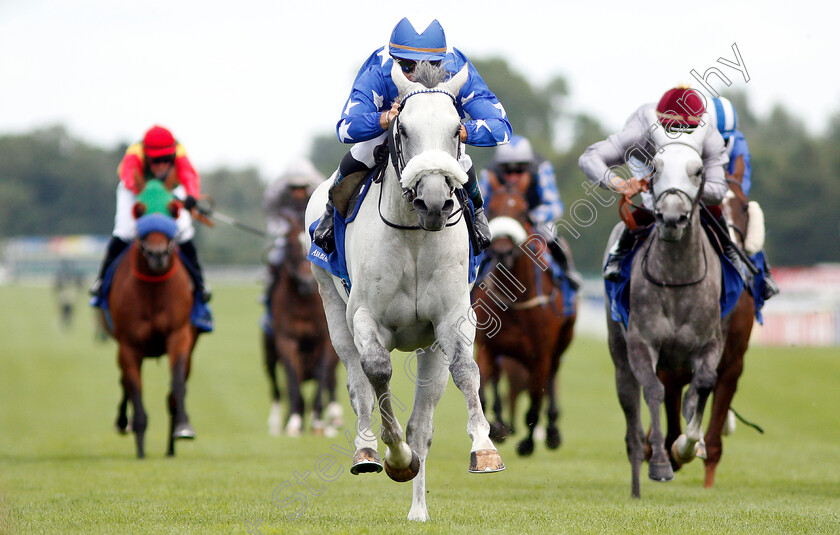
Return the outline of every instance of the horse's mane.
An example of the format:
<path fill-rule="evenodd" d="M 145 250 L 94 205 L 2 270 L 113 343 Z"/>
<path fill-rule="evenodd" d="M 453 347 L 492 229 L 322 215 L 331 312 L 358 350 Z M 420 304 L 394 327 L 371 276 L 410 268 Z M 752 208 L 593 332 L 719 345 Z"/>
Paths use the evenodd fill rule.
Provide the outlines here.
<path fill-rule="evenodd" d="M 433 88 L 445 81 L 449 77 L 450 73 L 440 65 L 436 65 L 426 61 L 421 61 L 416 64 L 412 78 L 413 81 L 422 84 L 428 88 Z"/>

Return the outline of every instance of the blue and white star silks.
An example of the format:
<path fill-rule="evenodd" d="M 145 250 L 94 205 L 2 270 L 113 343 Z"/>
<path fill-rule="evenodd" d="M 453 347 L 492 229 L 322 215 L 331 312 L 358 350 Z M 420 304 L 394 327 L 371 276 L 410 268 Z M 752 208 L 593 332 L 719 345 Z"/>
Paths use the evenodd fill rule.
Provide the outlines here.
<path fill-rule="evenodd" d="M 373 52 L 365 62 L 355 78 L 351 92 L 336 127 L 337 136 L 342 143 L 355 143 L 372 139 L 382 134 L 383 130 L 379 122 L 381 112 L 390 109 L 399 92 L 391 77 L 392 59 L 388 56 L 387 47 L 382 47 Z M 453 48 L 441 63 L 454 76 L 464 65 L 468 66 L 468 78 L 456 97 L 456 107 L 460 116 L 466 120 L 467 144 L 475 146 L 494 146 L 506 143 L 510 138 L 512 129 L 502 105 L 488 87 L 469 60 L 458 50 Z"/>
<path fill-rule="evenodd" d="M 352 123 L 346 120 L 340 122 L 338 129 L 338 134 L 339 140 L 343 143 L 351 142 L 354 140 L 348 135 L 348 131 Z"/>

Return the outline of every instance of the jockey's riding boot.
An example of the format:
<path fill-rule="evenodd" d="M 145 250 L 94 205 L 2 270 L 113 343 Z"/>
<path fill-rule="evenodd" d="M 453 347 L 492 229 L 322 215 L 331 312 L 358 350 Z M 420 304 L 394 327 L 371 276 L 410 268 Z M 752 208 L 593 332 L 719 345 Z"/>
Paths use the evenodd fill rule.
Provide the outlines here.
<path fill-rule="evenodd" d="M 115 259 L 128 247 L 128 243 L 113 235 L 106 250 L 106 255 L 102 263 L 96 279 L 89 290 L 90 295 L 97 297 L 101 297 L 102 285 L 108 269 Z"/>
<path fill-rule="evenodd" d="M 631 251 L 635 244 L 636 238 L 630 229 L 625 226 L 617 241 L 613 245 L 609 252 L 603 271 L 604 278 L 609 281 L 615 282 L 619 281 L 621 264 L 624 259 Z"/>
<path fill-rule="evenodd" d="M 336 171 L 336 176 L 329 191 L 328 198 L 324 213 L 321 218 L 318 225 L 313 233 L 313 240 L 325 253 L 330 254 L 336 249 L 334 229 L 334 213 L 335 207 L 333 201 L 333 189 L 342 181 L 344 177 L 340 171 Z"/>
<path fill-rule="evenodd" d="M 484 202 L 476 175 L 475 168 L 471 166 L 467 172 L 468 180 L 465 186 L 469 199 L 472 201 L 474 209 L 474 227 L 476 243 L 479 249 L 476 253 L 483 251 L 491 245 L 492 237 L 484 210 L 483 206 Z"/>
<path fill-rule="evenodd" d="M 196 287 L 196 291 L 202 302 L 206 303 L 211 299 L 212 294 L 209 288 L 205 283 L 202 269 L 197 257 L 197 252 L 192 240 L 187 241 L 179 244 L 179 248 L 186 258 L 190 265 L 188 270 L 191 274 L 194 280 Z"/>
<path fill-rule="evenodd" d="M 780 292 L 778 285 L 772 277 L 770 266 L 765 259 L 766 267 L 764 278 L 764 282 L 763 295 L 764 302 L 768 300 Z"/>
<path fill-rule="evenodd" d="M 570 284 L 574 290 L 578 290 L 581 286 L 583 281 L 582 277 L 570 264 L 563 248 L 560 244 L 553 240 L 548 240 L 547 243 L 549 251 L 552 257 L 558 264 L 563 271 Z"/>

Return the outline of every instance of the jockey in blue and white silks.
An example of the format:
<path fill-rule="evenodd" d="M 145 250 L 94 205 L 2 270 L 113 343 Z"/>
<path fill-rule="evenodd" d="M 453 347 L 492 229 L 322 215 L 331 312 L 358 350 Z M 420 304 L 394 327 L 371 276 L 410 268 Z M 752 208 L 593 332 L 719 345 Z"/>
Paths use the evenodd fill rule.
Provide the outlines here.
<path fill-rule="evenodd" d="M 486 169 L 481 172 L 480 186 L 485 202 L 489 202 L 494 192 L 500 188 L 510 188 L 522 193 L 528 203 L 530 219 L 534 227 L 534 231 L 544 239 L 553 258 L 575 289 L 579 288 L 582 282 L 582 278 L 572 265 L 564 250 L 567 246 L 563 239 L 553 234 L 554 223 L 561 218 L 564 212 L 564 206 L 559 194 L 555 172 L 552 163 L 534 152 L 528 139 L 514 134 L 508 144 L 499 146 L 496 150 L 491 169 Z"/>
<path fill-rule="evenodd" d="M 737 114 L 731 102 L 726 97 L 712 98 L 707 108 L 710 120 L 717 128 L 726 143 L 726 151 L 729 156 L 729 162 L 726 168 L 726 179 L 740 184 L 744 195 L 748 198 L 751 187 L 751 158 L 747 143 L 743 135 L 737 128 Z M 765 233 L 763 213 L 757 214 L 762 210 L 756 201 L 751 201 L 747 204 L 750 215 L 750 224 L 745 230 L 744 243 L 745 252 L 749 255 L 754 265 L 761 270 L 764 279 L 761 288 L 761 297 L 764 302 L 780 292 L 778 286 L 772 277 L 763 247 Z"/>
<path fill-rule="evenodd" d="M 395 61 L 400 65 L 404 74 L 410 79 L 417 61 L 426 61 L 440 66 L 453 75 L 466 65 L 468 69 L 468 78 L 456 97 L 455 103 L 457 111 L 462 118 L 461 142 L 469 145 L 489 147 L 507 143 L 513 133 L 504 108 L 463 53 L 456 49 L 448 50 L 443 29 L 438 21 L 434 20 L 420 33 L 407 18 L 403 18 L 394 28 L 388 45 L 375 50 L 363 64 L 357 75 L 336 127 L 337 136 L 342 143 L 354 144 L 342 160 L 333 182 L 333 187 L 350 174 L 371 169 L 375 165 L 373 149 L 383 143 L 390 124 L 398 112 L 395 102 L 399 92 L 391 78 L 391 70 Z M 489 245 L 490 235 L 483 209 L 483 202 L 475 171 L 469 156 L 464 153 L 462 145 L 459 160 L 469 178 L 465 188 L 475 208 L 476 237 L 481 250 Z M 331 194 L 326 211 L 313 235 L 315 243 L 329 253 L 334 249 L 334 237 L 332 221 L 333 204 Z"/>

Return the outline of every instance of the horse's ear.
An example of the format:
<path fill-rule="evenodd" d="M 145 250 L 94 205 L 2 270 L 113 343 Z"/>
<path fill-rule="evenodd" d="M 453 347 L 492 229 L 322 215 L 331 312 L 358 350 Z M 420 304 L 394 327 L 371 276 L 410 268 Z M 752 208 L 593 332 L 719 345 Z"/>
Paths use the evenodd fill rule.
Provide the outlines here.
<path fill-rule="evenodd" d="M 469 64 L 465 64 L 457 74 L 445 83 L 440 86 L 454 95 L 458 95 L 458 94 L 462 87 L 466 82 L 469 75 Z"/>
<path fill-rule="evenodd" d="M 138 219 L 143 216 L 146 212 L 146 205 L 141 202 L 135 202 L 135 203 L 132 209 L 132 213 L 135 219 Z"/>
<path fill-rule="evenodd" d="M 178 199 L 174 199 L 167 204 L 167 212 L 173 219 L 177 219 L 183 206 L 183 204 Z"/>
<path fill-rule="evenodd" d="M 416 83 L 409 80 L 404 74 L 399 64 L 395 61 L 393 61 L 391 72 L 392 79 L 398 90 L 398 94 L 401 96 L 408 94 Z"/>

